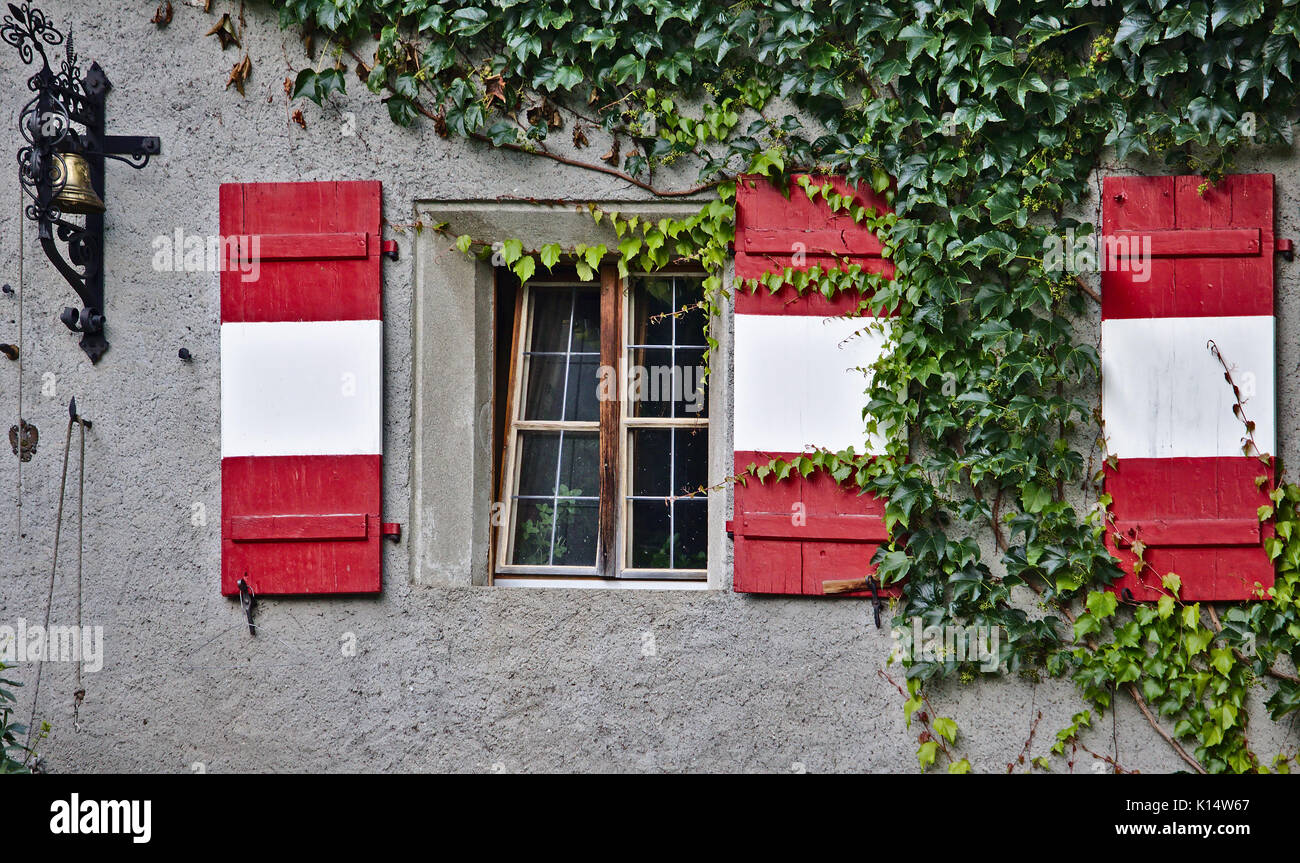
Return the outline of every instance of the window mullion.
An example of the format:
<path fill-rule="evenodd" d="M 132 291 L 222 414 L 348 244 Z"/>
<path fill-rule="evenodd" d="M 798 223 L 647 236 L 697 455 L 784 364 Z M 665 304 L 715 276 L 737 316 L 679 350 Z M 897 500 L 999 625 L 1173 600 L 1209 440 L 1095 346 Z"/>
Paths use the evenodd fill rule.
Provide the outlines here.
<path fill-rule="evenodd" d="M 615 577 L 617 566 L 616 545 L 620 440 L 622 345 L 620 280 L 615 266 L 605 265 L 600 269 L 601 287 L 601 367 L 614 372 L 614 398 L 602 398 L 599 403 L 600 430 L 599 434 L 600 472 L 599 485 L 597 570 L 602 577 Z"/>

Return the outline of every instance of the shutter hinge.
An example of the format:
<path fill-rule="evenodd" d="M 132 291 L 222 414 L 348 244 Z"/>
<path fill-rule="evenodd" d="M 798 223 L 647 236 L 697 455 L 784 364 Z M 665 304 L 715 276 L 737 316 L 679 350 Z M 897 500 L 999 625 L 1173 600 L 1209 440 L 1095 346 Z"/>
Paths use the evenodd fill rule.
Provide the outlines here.
<path fill-rule="evenodd" d="M 1275 251 L 1280 255 L 1288 262 L 1294 261 L 1294 245 L 1292 240 L 1288 239 L 1277 239 Z"/>
<path fill-rule="evenodd" d="M 399 249 L 396 240 L 381 240 L 381 254 L 391 261 L 395 261 L 399 260 Z"/>
<path fill-rule="evenodd" d="M 381 523 L 381 535 L 388 538 L 395 543 L 400 542 L 401 536 L 401 523 Z"/>

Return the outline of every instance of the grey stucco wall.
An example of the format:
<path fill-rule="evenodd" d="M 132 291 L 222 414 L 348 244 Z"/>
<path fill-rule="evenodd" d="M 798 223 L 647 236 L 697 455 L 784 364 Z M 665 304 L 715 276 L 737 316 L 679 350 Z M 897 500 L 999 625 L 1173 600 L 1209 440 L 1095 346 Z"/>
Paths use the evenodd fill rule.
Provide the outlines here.
<path fill-rule="evenodd" d="M 254 66 L 246 98 L 222 87 L 237 56 L 203 35 L 215 19 L 181 3 L 165 31 L 149 23 L 155 3 L 47 2 L 41 6 L 60 25 L 73 28 L 84 58 L 99 60 L 116 86 L 108 107 L 110 132 L 160 135 L 165 153 L 142 172 L 109 164 L 106 260 L 110 354 L 93 368 L 55 317 L 72 296 L 26 231 L 23 352 L 24 414 L 42 433 L 40 452 L 23 470 L 18 530 L 18 461 L 4 451 L 0 470 L 0 625 L 43 618 L 68 397 L 95 423 L 87 438 L 84 622 L 105 629 L 104 670 L 85 676 L 86 697 L 74 727 L 72 666 L 47 663 L 38 711 L 54 728 L 41 750 L 51 771 L 212 771 L 565 770 L 914 771 L 915 732 L 904 728 L 899 694 L 879 675 L 891 644 L 865 602 L 746 597 L 730 592 L 729 559 L 720 589 L 705 591 L 522 590 L 474 586 L 469 571 L 411 575 L 411 537 L 386 548 L 384 592 L 376 598 L 264 600 L 259 605 L 260 637 L 249 638 L 236 603 L 220 597 L 219 291 L 215 273 L 155 273 L 152 240 L 177 229 L 204 236 L 217 232 L 217 186 L 224 181 L 380 179 L 388 222 L 411 223 L 419 202 L 490 201 L 500 196 L 626 200 L 632 192 L 613 178 L 438 138 L 426 124 L 407 131 L 391 125 L 382 104 L 350 77 L 348 94 L 322 108 L 286 100 L 282 80 L 304 62 L 299 42 L 251 3 L 244 42 Z M 1040 755 L 1081 704 L 1069 682 L 1012 680 L 943 686 L 931 697 L 965 732 L 959 749 L 980 770 L 1001 770 L 1021 750 L 1038 710 L 1045 714 L 1032 753 Z M 439 345 L 413 337 L 415 255 L 410 232 L 396 235 L 403 259 L 385 266 L 385 519 L 409 524 L 412 496 L 413 344 Z M 1084 740 L 1127 767 L 1153 772 L 1182 766 L 1129 704 L 1123 704 Z M 1295 451 L 1299 309 L 1292 270 L 1282 265 L 1278 278 L 1281 430 L 1284 457 Z M 19 284 L 19 194 L 12 160 L 8 182 L 0 182 L 0 279 Z M 1290 154 L 1273 154 L 1244 167 L 1278 173 L 1279 236 L 1297 236 L 1297 174 Z M 0 50 L 0 111 L 12 146 L 29 70 Z M 74 623 L 73 557 L 66 546 L 54 592 L 53 622 Z M 16 423 L 18 365 L 0 359 L 0 426 Z M 1262 757 L 1295 745 L 1293 734 L 1261 721 L 1251 737 Z M 17 341 L 18 299 L 0 295 L 0 341 Z M 426 422 L 437 425 L 442 402 L 425 399 Z M 466 490 L 421 488 L 421 495 L 463 495 Z M 289 120 L 295 107 L 304 108 L 306 130 Z M 354 113 L 356 134 L 346 137 L 344 112 Z M 15 675 L 30 684 L 36 669 L 27 663 Z M 21 692 L 23 717 L 31 708 L 31 685 Z M 206 524 L 193 524 L 195 503 L 206 509 Z M 444 535 L 434 540 L 449 555 L 457 547 Z M 192 365 L 175 358 L 180 346 L 194 353 Z"/>

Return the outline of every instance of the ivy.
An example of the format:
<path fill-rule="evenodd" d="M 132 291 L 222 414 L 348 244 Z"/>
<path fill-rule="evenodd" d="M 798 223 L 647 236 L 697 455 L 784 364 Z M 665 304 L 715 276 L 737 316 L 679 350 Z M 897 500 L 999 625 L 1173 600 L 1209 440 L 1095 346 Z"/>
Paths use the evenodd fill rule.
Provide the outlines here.
<path fill-rule="evenodd" d="M 784 0 L 766 5 L 689 0 L 500 0 L 491 4 L 413 0 L 269 0 L 286 26 L 326 35 L 349 52 L 368 87 L 385 98 L 393 121 L 610 174 L 658 195 L 712 194 L 693 216 L 652 222 L 586 206 L 594 221 L 613 224 L 619 245 L 526 249 L 515 240 L 494 251 L 460 236 L 461 251 L 497 252 L 522 280 L 568 260 L 587 278 L 608 253 L 624 274 L 689 260 L 707 270 L 705 309 L 715 316 L 725 303 L 723 276 L 734 231 L 735 178 L 744 171 L 765 176 L 792 194 L 806 194 L 878 234 L 897 271 L 889 281 L 852 265 L 771 274 L 738 290 L 866 291 L 865 313 L 892 312 L 888 352 L 874 367 L 864 431 L 885 441 L 883 458 L 848 450 L 753 466 L 739 482 L 821 470 L 883 498 L 894 539 L 874 559 L 883 581 L 902 584 L 897 613 L 929 622 L 1001 628 L 1000 660 L 1010 675 L 1069 675 L 1099 715 L 1123 691 L 1195 769 L 1236 772 L 1268 769 L 1247 745 L 1245 693 L 1269 680 L 1268 710 L 1275 721 L 1300 708 L 1300 680 L 1276 664 L 1300 659 L 1300 529 L 1295 485 L 1274 488 L 1270 552 L 1279 571 L 1271 596 L 1225 611 L 1182 601 L 1177 573 L 1161 573 L 1167 594 L 1153 605 L 1122 604 L 1106 587 L 1120 573 L 1103 542 L 1108 525 L 1093 397 L 1098 384 L 1098 354 L 1076 329 L 1093 314 L 1091 289 L 1044 258 L 1046 239 L 1067 229 L 1094 230 L 1064 216 L 1091 203 L 1090 177 L 1103 155 L 1148 157 L 1217 182 L 1243 147 L 1289 145 L 1298 98 L 1292 67 L 1300 56 L 1300 5 L 1293 0 L 1114 0 L 1098 6 L 1089 0 Z M 906 661 L 909 706 L 928 680 L 975 677 L 970 661 Z M 877 213 L 821 180 L 832 173 L 869 185 L 891 203 L 892 212 Z M 956 729 L 936 720 L 917 755 L 925 768 L 952 754 Z M 334 70 L 299 73 L 294 94 L 319 102 L 344 86 Z M 969 535 L 978 524 L 991 527 L 998 552 L 987 560 Z M 1057 744 L 1072 747 L 1093 713 L 1082 712 Z"/>

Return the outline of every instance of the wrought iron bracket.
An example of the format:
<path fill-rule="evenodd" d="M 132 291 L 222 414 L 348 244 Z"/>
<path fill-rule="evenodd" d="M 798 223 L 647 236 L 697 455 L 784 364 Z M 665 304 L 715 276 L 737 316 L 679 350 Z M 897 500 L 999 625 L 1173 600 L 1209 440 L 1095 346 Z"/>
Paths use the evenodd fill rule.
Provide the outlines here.
<path fill-rule="evenodd" d="M 65 36 L 28 0 L 20 6 L 11 2 L 0 26 L 0 40 L 16 48 L 23 63 L 40 62 L 40 67 L 27 83 L 34 95 L 20 113 L 19 129 L 25 141 L 18 154 L 21 184 L 28 199 L 25 216 L 38 224 L 38 239 L 46 256 L 79 297 L 81 308 L 65 307 L 59 317 L 69 329 L 82 335 L 80 347 L 95 364 L 110 347 L 105 334 L 105 299 L 103 261 L 103 215 L 95 213 L 86 214 L 83 225 L 67 219 L 60 210 L 58 199 L 66 178 L 56 177 L 53 166 L 59 154 L 75 154 L 84 157 L 89 167 L 91 187 L 101 200 L 105 199 L 105 159 L 121 161 L 137 169 L 145 167 L 152 156 L 162 153 L 159 137 L 105 135 L 105 99 L 113 85 L 96 62 L 82 76 L 71 33 Z M 64 57 L 57 72 L 52 68 L 45 48 L 64 45 Z"/>

